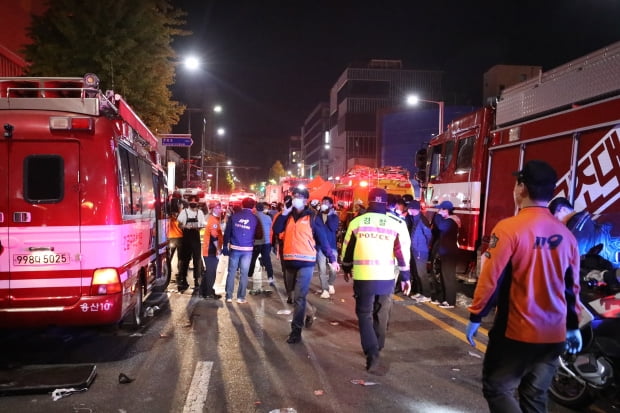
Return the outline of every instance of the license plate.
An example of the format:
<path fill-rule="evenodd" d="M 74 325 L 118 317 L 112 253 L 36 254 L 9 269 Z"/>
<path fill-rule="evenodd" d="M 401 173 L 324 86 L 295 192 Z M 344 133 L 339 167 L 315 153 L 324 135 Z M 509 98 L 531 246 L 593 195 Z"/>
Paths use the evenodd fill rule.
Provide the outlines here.
<path fill-rule="evenodd" d="M 70 257 L 69 253 L 43 252 L 38 252 L 30 254 L 13 254 L 13 265 L 19 266 L 20 265 L 45 265 L 68 264 L 70 261 Z"/>

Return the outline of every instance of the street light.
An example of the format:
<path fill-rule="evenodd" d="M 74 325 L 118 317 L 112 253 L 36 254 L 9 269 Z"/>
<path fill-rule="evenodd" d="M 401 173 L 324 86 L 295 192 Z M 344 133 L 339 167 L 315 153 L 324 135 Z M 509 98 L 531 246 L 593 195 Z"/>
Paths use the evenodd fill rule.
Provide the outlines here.
<path fill-rule="evenodd" d="M 185 57 L 183 63 L 186 68 L 193 71 L 193 70 L 197 70 L 200 66 L 200 59 L 195 56 L 190 56 L 192 55 Z"/>
<path fill-rule="evenodd" d="M 412 106 L 417 105 L 420 101 L 423 102 L 438 104 L 439 106 L 439 115 L 438 134 L 443 133 L 444 115 L 444 101 L 436 101 L 420 99 L 417 95 L 408 95 L 406 99 L 407 105 Z"/>

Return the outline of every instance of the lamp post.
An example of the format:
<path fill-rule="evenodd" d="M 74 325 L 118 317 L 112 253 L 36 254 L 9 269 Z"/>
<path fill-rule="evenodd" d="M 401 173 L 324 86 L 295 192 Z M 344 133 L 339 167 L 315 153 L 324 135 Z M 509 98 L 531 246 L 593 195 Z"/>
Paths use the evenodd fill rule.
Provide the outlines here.
<path fill-rule="evenodd" d="M 191 112 L 198 112 L 203 114 L 203 127 L 201 139 L 201 149 L 200 153 L 201 157 L 201 175 L 204 175 L 204 170 L 205 132 L 207 119 L 204 115 L 204 110 L 200 108 L 186 108 L 188 119 L 188 133 L 191 137 L 192 132 L 191 127 Z M 189 187 L 190 175 L 191 146 L 188 146 L 187 159 L 186 183 L 186 187 Z M 203 178 L 203 176 L 200 177 Z"/>
<path fill-rule="evenodd" d="M 444 123 L 444 101 L 436 101 L 420 99 L 417 95 L 408 95 L 406 99 L 407 105 L 412 106 L 417 105 L 419 101 L 423 102 L 432 103 L 439 105 L 439 115 L 438 134 L 443 133 Z"/>
<path fill-rule="evenodd" d="M 216 162 L 216 183 L 215 185 L 216 193 L 219 194 L 219 170 L 221 162 Z M 227 164 L 223 167 L 228 167 L 230 166 L 232 162 L 229 160 L 224 163 Z"/>

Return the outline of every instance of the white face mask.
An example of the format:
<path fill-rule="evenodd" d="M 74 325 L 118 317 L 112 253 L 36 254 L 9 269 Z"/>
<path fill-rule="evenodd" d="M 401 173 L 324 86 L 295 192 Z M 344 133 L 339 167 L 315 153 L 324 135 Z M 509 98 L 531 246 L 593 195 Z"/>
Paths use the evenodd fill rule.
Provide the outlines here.
<path fill-rule="evenodd" d="M 328 210 L 329 208 L 329 206 L 325 204 L 322 204 L 320 208 L 323 212 Z"/>
<path fill-rule="evenodd" d="M 304 208 L 304 199 L 300 198 L 294 198 L 292 201 L 292 206 L 297 209 L 300 210 Z"/>

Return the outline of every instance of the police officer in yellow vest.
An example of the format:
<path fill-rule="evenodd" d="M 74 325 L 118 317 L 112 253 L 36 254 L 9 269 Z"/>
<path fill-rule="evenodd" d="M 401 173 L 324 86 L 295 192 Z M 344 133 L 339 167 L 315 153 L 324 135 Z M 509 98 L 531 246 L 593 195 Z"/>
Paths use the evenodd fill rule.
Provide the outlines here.
<path fill-rule="evenodd" d="M 317 222 L 313 212 L 307 205 L 309 194 L 308 189 L 294 188 L 291 205 L 285 207 L 274 223 L 273 228 L 274 234 L 284 233 L 284 244 L 281 252 L 286 268 L 286 276 L 290 276 L 290 283 L 294 290 L 294 311 L 290 334 L 287 340 L 289 344 L 299 343 L 301 339 L 301 331 L 304 326 L 307 328 L 311 326 L 314 319 L 314 309 L 306 299 L 316 261 L 318 247 L 328 259 L 331 267 L 337 272 L 339 268 L 337 261 L 337 253 L 331 249 L 325 233 L 325 227 Z"/>
<path fill-rule="evenodd" d="M 408 231 L 406 226 L 398 217 L 386 213 L 387 195 L 385 189 L 375 188 L 369 191 L 369 207 L 367 212 L 353 219 L 347 229 L 342 249 L 341 259 L 345 282 L 349 280 L 352 273 L 354 294 L 362 347 L 366 358 L 366 369 L 375 373 L 379 364 L 379 353 L 384 346 L 387 326 L 392 305 L 392 296 L 395 281 L 394 261 L 396 257 L 402 279 L 401 286 L 404 293 L 408 295 L 411 287 L 409 265 L 410 256 Z"/>

